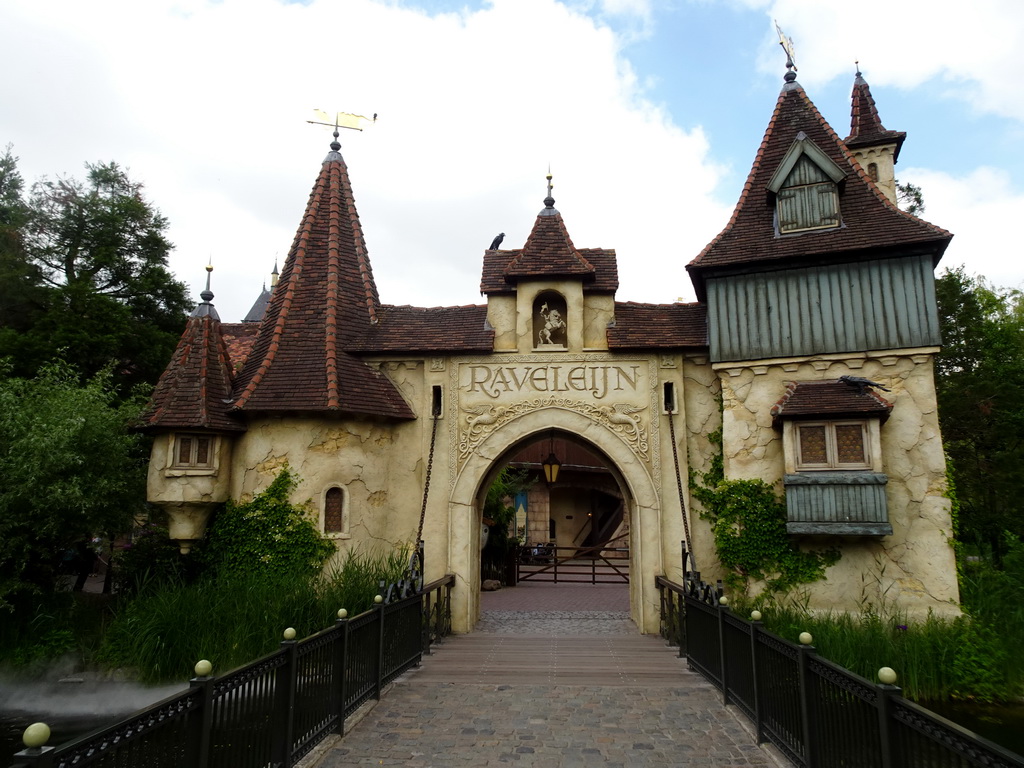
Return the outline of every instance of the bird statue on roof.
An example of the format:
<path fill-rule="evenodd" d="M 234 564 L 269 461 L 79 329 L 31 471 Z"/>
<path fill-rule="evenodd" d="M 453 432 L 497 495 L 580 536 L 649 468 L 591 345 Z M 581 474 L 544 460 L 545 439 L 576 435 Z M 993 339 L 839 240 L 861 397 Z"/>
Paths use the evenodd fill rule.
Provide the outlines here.
<path fill-rule="evenodd" d="M 875 388 L 887 392 L 892 390 L 878 383 L 862 377 L 845 375 L 839 377 L 838 380 L 852 387 L 856 387 L 859 393 L 863 394 L 867 388 Z"/>
<path fill-rule="evenodd" d="M 493 240 L 488 250 L 497 250 L 502 242 L 505 236 L 503 232 L 497 235 Z"/>

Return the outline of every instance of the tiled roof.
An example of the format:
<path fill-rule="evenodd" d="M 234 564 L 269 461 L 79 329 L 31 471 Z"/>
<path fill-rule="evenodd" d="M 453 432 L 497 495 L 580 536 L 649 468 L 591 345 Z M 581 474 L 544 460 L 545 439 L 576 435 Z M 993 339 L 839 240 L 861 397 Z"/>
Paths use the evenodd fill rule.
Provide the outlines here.
<path fill-rule="evenodd" d="M 868 85 L 859 71 L 857 72 L 851 98 L 851 133 L 843 142 L 850 148 L 871 146 L 879 144 L 895 143 L 894 162 L 898 157 L 901 146 L 906 136 L 905 132 L 886 130 L 882 123 Z"/>
<path fill-rule="evenodd" d="M 264 287 L 248 312 L 243 319 L 242 323 L 259 323 L 265 315 L 271 296 L 271 291 Z"/>
<path fill-rule="evenodd" d="M 554 200 L 549 197 L 545 202 L 546 206 L 537 217 L 535 224 L 522 249 L 518 251 L 504 269 L 505 278 L 511 282 L 524 278 L 577 276 L 590 278 L 596 269 L 580 253 L 573 244 L 560 214 L 553 206 Z"/>
<path fill-rule="evenodd" d="M 335 143 L 323 164 L 255 342 L 237 381 L 235 408 L 250 412 L 348 413 L 397 418 L 415 417 L 389 379 L 346 353 L 349 345 L 364 335 L 377 319 L 379 301 L 345 164 Z"/>
<path fill-rule="evenodd" d="M 149 430 L 172 429 L 208 429 L 216 431 L 244 431 L 246 427 L 226 414 L 231 395 L 231 371 L 227 349 L 221 334 L 221 325 L 214 311 L 191 316 L 172 358 L 153 391 L 149 405 L 142 417 L 142 427 Z"/>
<path fill-rule="evenodd" d="M 609 350 L 673 348 L 707 348 L 708 342 L 705 304 L 647 304 L 615 302 L 615 323 L 607 329 Z"/>
<path fill-rule="evenodd" d="M 260 327 L 258 323 L 221 323 L 220 331 L 226 347 L 231 370 L 236 373 L 242 369 L 244 363 L 252 349 Z"/>
<path fill-rule="evenodd" d="M 726 227 L 687 267 L 700 297 L 704 294 L 703 281 L 712 272 L 756 269 L 807 263 L 838 262 L 926 252 L 937 261 L 951 238 L 951 233 L 898 210 L 873 183 L 851 153 L 824 119 L 799 85 L 793 82 L 783 88 L 738 202 Z M 774 202 L 767 188 L 774 174 L 801 131 L 847 175 L 840 188 L 841 227 L 777 236 L 774 223 Z"/>
<path fill-rule="evenodd" d="M 480 293 L 488 294 L 513 292 L 516 282 L 526 279 L 542 279 L 575 278 L 582 280 L 586 291 L 614 293 L 618 286 L 617 268 L 614 250 L 598 249 L 577 249 L 573 244 L 561 215 L 555 208 L 549 191 L 544 208 L 537 217 L 535 224 L 522 249 L 485 251 Z"/>
<path fill-rule="evenodd" d="M 357 353 L 426 352 L 430 353 L 453 352 L 493 352 L 493 329 L 487 324 L 487 309 L 486 305 L 474 306 L 423 308 L 384 305 L 378 309 L 378 323 L 366 329 L 364 335 L 349 346 L 349 351 Z"/>
<path fill-rule="evenodd" d="M 577 249 L 577 253 L 594 269 L 589 277 L 585 277 L 584 291 L 588 293 L 614 293 L 618 287 L 616 252 L 612 249 Z M 523 276 L 506 276 L 506 268 L 521 255 L 521 250 L 494 250 L 485 252 L 480 292 L 485 294 L 514 292 L 516 281 Z M 539 272 L 532 276 L 539 278 L 564 276 Z"/>
<path fill-rule="evenodd" d="M 781 419 L 800 419 L 878 416 L 885 422 L 894 406 L 870 387 L 860 387 L 838 380 L 815 381 L 789 382 L 785 393 L 771 410 L 771 415 L 777 422 Z"/>

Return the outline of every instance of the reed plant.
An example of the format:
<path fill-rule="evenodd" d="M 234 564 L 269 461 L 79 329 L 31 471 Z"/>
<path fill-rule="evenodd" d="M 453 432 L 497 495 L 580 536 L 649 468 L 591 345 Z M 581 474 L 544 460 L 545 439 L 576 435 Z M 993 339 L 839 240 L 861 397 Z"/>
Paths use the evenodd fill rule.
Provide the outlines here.
<path fill-rule="evenodd" d="M 1019 690 L 1020 680 L 1008 676 L 1006 665 L 1008 649 L 1002 638 L 987 625 L 968 616 L 940 617 L 931 613 L 921 620 L 913 621 L 901 613 L 839 613 L 813 614 L 801 606 L 774 606 L 763 613 L 766 629 L 794 642 L 804 630 L 811 634 L 817 652 L 827 659 L 872 681 L 881 667 L 888 666 L 896 670 L 905 696 L 920 701 L 943 701 L 951 699 L 969 699 L 988 702 L 1013 698 Z"/>
<path fill-rule="evenodd" d="M 294 628 L 301 639 L 332 624 L 343 607 L 353 616 L 373 606 L 373 597 L 381 591 L 380 582 L 390 583 L 399 577 L 407 564 L 404 551 L 382 553 L 357 551 L 347 554 L 337 565 L 318 575 L 301 572 L 280 574 L 238 573 L 203 578 L 193 583 L 160 583 L 151 590 L 141 592 L 124 605 L 107 635 L 101 658 L 105 663 L 131 669 L 142 682 L 161 682 L 188 679 L 197 660 L 209 659 L 219 674 L 268 654 L 278 646 L 285 628 Z"/>

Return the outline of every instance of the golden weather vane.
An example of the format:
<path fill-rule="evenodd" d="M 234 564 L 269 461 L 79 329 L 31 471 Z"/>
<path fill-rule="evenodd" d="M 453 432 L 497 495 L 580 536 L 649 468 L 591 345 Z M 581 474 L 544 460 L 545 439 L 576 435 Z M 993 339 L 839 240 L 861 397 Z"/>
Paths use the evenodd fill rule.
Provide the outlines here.
<path fill-rule="evenodd" d="M 787 68 L 797 71 L 795 52 L 795 48 L 791 38 L 788 38 L 781 29 L 777 21 L 775 21 L 775 27 L 779 37 L 779 43 L 787 55 Z"/>
<path fill-rule="evenodd" d="M 363 130 L 362 123 L 365 122 L 372 124 L 376 122 L 377 117 L 377 113 L 373 114 L 372 119 L 365 116 L 342 112 L 335 113 L 333 117 L 327 113 L 319 109 L 313 109 L 315 120 L 307 120 L 307 123 L 333 127 L 336 132 L 338 128 L 344 128 L 361 131 Z"/>

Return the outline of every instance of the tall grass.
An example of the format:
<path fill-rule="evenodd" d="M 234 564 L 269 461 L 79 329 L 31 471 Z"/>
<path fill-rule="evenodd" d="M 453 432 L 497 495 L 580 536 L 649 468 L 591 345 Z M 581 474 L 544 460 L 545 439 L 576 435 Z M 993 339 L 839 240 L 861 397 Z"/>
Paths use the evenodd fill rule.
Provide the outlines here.
<path fill-rule="evenodd" d="M 122 608 L 106 637 L 101 657 L 105 663 L 132 669 L 143 683 L 188 679 L 197 660 L 209 659 L 219 674 L 253 660 L 277 648 L 285 628 L 293 627 L 300 638 L 325 628 L 336 619 L 338 609 L 345 608 L 351 617 L 371 607 L 381 581 L 389 584 L 399 578 L 407 562 L 404 552 L 378 553 L 351 552 L 339 564 L 321 576 L 290 575 L 271 578 L 263 574 L 241 574 L 218 578 L 204 578 L 192 584 L 160 584 L 151 590 L 141 592 Z"/>
<path fill-rule="evenodd" d="M 911 621 L 898 612 L 886 615 L 834 613 L 815 615 L 802 608 L 789 606 L 764 611 L 765 626 L 773 632 L 794 642 L 804 630 L 809 632 L 820 655 L 872 681 L 881 667 L 888 666 L 896 670 L 905 696 L 920 701 L 941 701 L 949 699 L 969 699 L 991 702 L 1015 697 L 1020 689 L 1020 679 L 1007 674 L 1008 649 L 1003 639 L 986 625 L 968 616 L 941 618 L 931 613 L 922 621 Z"/>

